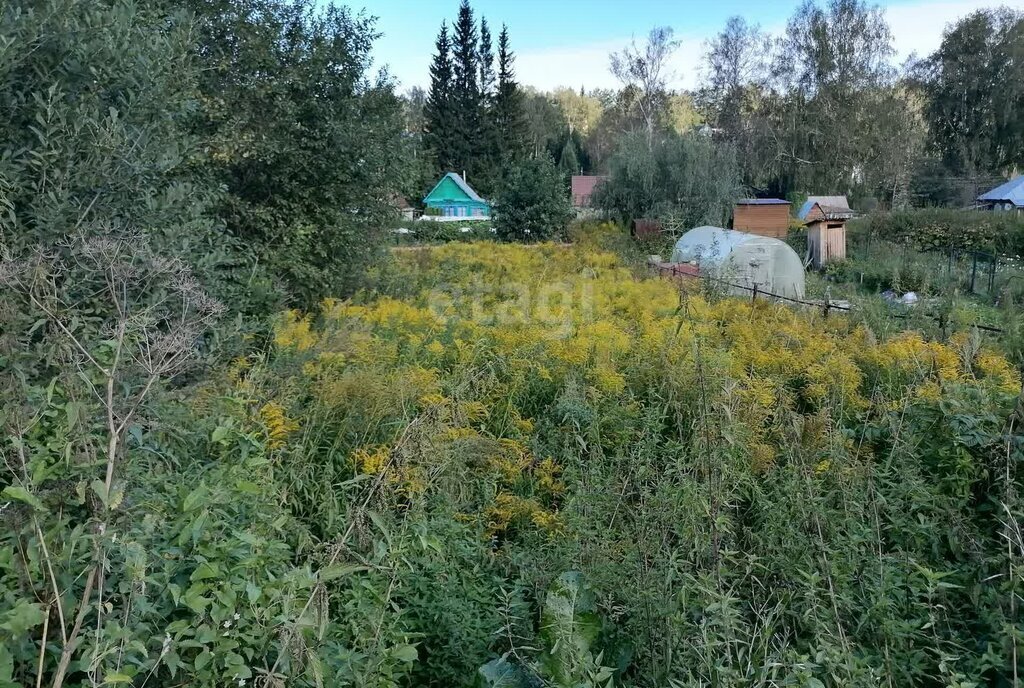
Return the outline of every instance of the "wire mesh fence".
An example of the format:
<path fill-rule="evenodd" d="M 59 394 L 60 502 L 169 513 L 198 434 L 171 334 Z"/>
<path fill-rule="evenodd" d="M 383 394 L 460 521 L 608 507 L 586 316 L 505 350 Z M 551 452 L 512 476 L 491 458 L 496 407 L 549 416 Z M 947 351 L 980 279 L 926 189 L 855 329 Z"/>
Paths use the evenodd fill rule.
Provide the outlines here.
<path fill-rule="evenodd" d="M 668 263 L 653 263 L 648 266 L 659 276 L 676 280 L 681 284 L 689 280 L 703 280 L 731 290 L 749 294 L 752 302 L 760 298 L 764 298 L 821 310 L 824 317 L 828 317 L 831 312 L 852 312 L 857 310 L 856 306 L 839 302 L 831 299 L 812 300 L 798 299 L 775 293 L 759 288 L 758 284 L 746 285 L 723 279 L 695 270 L 692 266 Z M 976 322 L 969 325 L 979 330 L 994 333 L 1002 333 L 1003 329 Z M 903 313 L 891 312 L 886 315 L 895 319 L 908 319 L 910 315 Z M 927 315 L 938 322 L 943 322 L 943 315 Z"/>

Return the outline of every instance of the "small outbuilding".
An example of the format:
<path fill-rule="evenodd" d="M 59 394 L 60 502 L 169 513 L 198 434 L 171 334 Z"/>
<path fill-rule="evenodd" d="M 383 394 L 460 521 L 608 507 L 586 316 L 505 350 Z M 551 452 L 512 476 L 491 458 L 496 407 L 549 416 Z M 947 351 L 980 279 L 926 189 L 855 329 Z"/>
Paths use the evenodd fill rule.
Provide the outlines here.
<path fill-rule="evenodd" d="M 1015 212 L 1019 214 L 1024 213 L 1024 176 L 1019 176 L 978 197 L 977 201 L 982 208 L 994 211 L 1004 211 Z"/>
<path fill-rule="evenodd" d="M 448 172 L 423 199 L 424 207 L 439 211 L 440 219 L 470 218 L 485 219 L 490 217 L 490 204 L 476 193 L 463 177 L 454 172 Z"/>
<path fill-rule="evenodd" d="M 573 175 L 571 178 L 571 188 L 572 204 L 575 209 L 580 210 L 591 208 L 592 206 L 591 198 L 598 185 L 608 177 L 597 175 Z"/>
<path fill-rule="evenodd" d="M 802 260 L 789 245 L 779 239 L 711 226 L 702 226 L 686 232 L 674 245 L 671 262 L 697 265 L 700 274 L 710 276 L 733 285 L 732 292 L 738 295 L 749 295 L 755 287 L 758 291 L 794 299 L 803 299 L 805 292 L 805 274 Z"/>
<path fill-rule="evenodd" d="M 798 217 L 808 228 L 808 249 L 811 265 L 815 268 L 820 268 L 829 262 L 846 260 L 846 222 L 854 216 L 845 196 L 809 196 L 798 213 Z"/>
<path fill-rule="evenodd" d="M 733 214 L 733 229 L 757 235 L 778 238 L 784 238 L 788 235 L 791 203 L 781 199 L 741 199 L 735 203 Z"/>
<path fill-rule="evenodd" d="M 415 219 L 416 211 L 406 198 L 396 193 L 394 193 L 389 196 L 389 200 L 392 206 L 403 219 L 407 220 L 411 220 Z"/>

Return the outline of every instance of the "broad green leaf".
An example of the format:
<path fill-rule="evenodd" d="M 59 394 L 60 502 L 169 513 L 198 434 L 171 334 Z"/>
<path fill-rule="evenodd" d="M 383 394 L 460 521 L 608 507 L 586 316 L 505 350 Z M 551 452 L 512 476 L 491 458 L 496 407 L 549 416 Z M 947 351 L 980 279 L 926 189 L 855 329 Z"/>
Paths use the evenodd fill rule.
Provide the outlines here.
<path fill-rule="evenodd" d="M 389 549 L 392 548 L 392 541 L 390 533 L 386 523 L 381 515 L 375 511 L 369 509 L 366 513 L 374 524 L 381 532 L 387 542 Z"/>
<path fill-rule="evenodd" d="M 400 661 L 405 662 L 413 662 L 417 660 L 418 654 L 416 647 L 412 645 L 405 644 L 394 646 L 390 651 L 391 656 Z"/>
<path fill-rule="evenodd" d="M 527 675 L 521 668 L 502 657 L 494 659 L 480 667 L 477 671 L 477 677 L 476 684 L 477 688 L 530 688 L 531 685 Z"/>
<path fill-rule="evenodd" d="M 104 482 L 98 479 L 95 479 L 90 482 L 90 487 L 106 508 L 108 501 L 108 495 L 106 486 Z"/>
<path fill-rule="evenodd" d="M 210 663 L 214 658 L 213 654 L 208 651 L 204 650 L 197 657 L 194 663 L 195 670 L 200 671 Z"/>
<path fill-rule="evenodd" d="M 25 503 L 38 510 L 45 511 L 45 507 L 41 501 L 21 486 L 9 485 L 3 489 L 2 495 L 6 498 L 11 499 Z"/>
<path fill-rule="evenodd" d="M 600 631 L 600 620 L 596 612 L 596 598 L 581 572 L 571 571 L 562 574 L 549 586 L 542 609 L 540 634 L 548 649 L 542 661 L 550 674 L 560 683 L 571 682 L 573 670 L 582 665 Z"/>
<path fill-rule="evenodd" d="M 21 600 L 3 616 L 3 623 L 0 623 L 0 628 L 7 630 L 14 637 L 20 637 L 43 622 L 45 616 L 40 604 Z"/>
<path fill-rule="evenodd" d="M 189 579 L 194 582 L 212 578 L 216 578 L 220 576 L 219 570 L 213 565 L 207 562 L 203 562 L 194 570 Z"/>
<path fill-rule="evenodd" d="M 230 431 L 230 428 L 222 425 L 219 425 L 213 432 L 211 437 L 211 441 L 215 443 L 219 443 L 226 439 Z"/>
<path fill-rule="evenodd" d="M 76 402 L 70 401 L 65 404 L 65 409 L 67 417 L 68 429 L 69 432 L 77 426 L 80 418 L 81 405 Z"/>
<path fill-rule="evenodd" d="M 204 500 L 207 495 L 206 489 L 204 485 L 201 485 L 189 493 L 184 499 L 182 507 L 183 511 L 187 513 L 193 511 Z"/>
<path fill-rule="evenodd" d="M 133 677 L 123 673 L 109 673 L 104 678 L 104 684 L 114 684 L 129 683 L 133 681 Z"/>
<path fill-rule="evenodd" d="M 6 688 L 6 686 L 15 686 L 12 680 L 13 674 L 13 658 L 5 643 L 0 643 L 0 688 Z"/>

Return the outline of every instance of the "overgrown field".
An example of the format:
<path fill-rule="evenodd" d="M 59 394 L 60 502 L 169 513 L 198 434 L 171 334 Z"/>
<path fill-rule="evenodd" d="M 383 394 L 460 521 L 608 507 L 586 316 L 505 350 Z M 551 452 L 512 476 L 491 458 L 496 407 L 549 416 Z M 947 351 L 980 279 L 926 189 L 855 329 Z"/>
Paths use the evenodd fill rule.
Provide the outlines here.
<path fill-rule="evenodd" d="M 1008 680 L 1021 625 L 1013 605 L 1020 588 L 1017 482 L 1013 465 L 1020 457 L 1019 439 L 1007 424 L 1021 382 L 1004 360 L 965 333 L 942 345 L 908 332 L 883 343 L 839 318 L 824 319 L 768 304 L 679 296 L 667 282 L 635 279 L 613 254 L 582 248 L 457 245 L 400 254 L 394 282 L 407 296 L 354 303 L 327 302 L 318 315 L 282 317 L 271 362 L 238 369 L 241 390 L 263 400 L 268 436 L 287 468 L 284 490 L 292 512 L 319 537 L 330 538 L 364 520 L 363 507 L 385 518 L 391 544 L 368 528 L 362 556 L 386 570 L 350 584 L 382 596 L 384 628 L 419 645 L 412 684 L 471 685 L 476 667 L 496 656 L 560 685 L 592 684 L 604 664 L 626 685 L 820 685 L 925 684 Z M 568 667 L 550 668 L 540 611 L 548 582 L 568 569 L 582 572 L 594 592 L 601 633 L 578 644 Z"/>
<path fill-rule="evenodd" d="M 965 331 L 940 344 L 910 332 L 882 341 L 858 324 L 766 303 L 678 293 L 668 281 L 637 278 L 619 256 L 584 243 L 527 247 L 484 242 L 402 250 L 375 276 L 380 293 L 279 316 L 270 351 L 237 359 L 230 367 L 182 390 L 132 441 L 128 474 L 99 544 L 59 527 L 79 507 L 67 489 L 33 489 L 25 511 L 19 543 L 0 562 L 0 589 L 9 601 L 22 594 L 21 633 L 6 651 L 16 684 L 34 680 L 39 660 L 49 673 L 59 653 L 40 653 L 40 637 L 58 638 L 57 622 L 44 631 L 42 605 L 51 574 L 35 535 L 45 530 L 60 587 L 75 589 L 95 547 L 104 552 L 107 612 L 101 621 L 89 616 L 81 657 L 68 672 L 81 686 L 108 677 L 138 685 L 521 686 L 930 686 L 1013 685 L 1022 640 L 1021 439 L 1015 411 L 1021 379 L 1002 356 Z M 51 409 L 25 441 L 34 452 L 59 452 L 70 412 L 61 386 L 51 390 Z M 82 486 L 78 505 L 93 499 Z"/>

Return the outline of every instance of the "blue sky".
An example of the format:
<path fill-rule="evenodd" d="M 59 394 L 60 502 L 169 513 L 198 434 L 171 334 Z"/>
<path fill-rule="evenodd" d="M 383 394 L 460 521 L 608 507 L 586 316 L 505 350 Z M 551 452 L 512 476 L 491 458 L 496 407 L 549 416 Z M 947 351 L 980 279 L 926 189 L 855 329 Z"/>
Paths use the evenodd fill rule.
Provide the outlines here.
<path fill-rule="evenodd" d="M 472 4 L 477 14 L 487 17 L 495 37 L 502 23 L 507 24 L 517 59 L 517 71 L 520 81 L 544 90 L 560 86 L 610 87 L 615 84 L 608 72 L 608 53 L 620 48 L 634 36 L 641 37 L 653 26 L 670 25 L 682 41 L 673 66 L 675 87 L 692 87 L 699 77 L 699 64 L 704 41 L 713 36 L 731 15 L 741 15 L 771 32 L 780 32 L 799 0 L 721 0 L 715 1 L 625 0 L 574 0 L 558 2 L 535 0 L 475 0 Z M 387 65 L 404 90 L 415 85 L 426 86 L 434 39 L 442 20 L 452 21 L 457 13 L 459 0 L 366 0 L 346 3 L 378 17 L 378 29 L 384 34 L 375 47 L 376 65 Z M 930 52 L 938 45 L 945 25 L 959 17 L 981 7 L 1002 4 L 1024 7 L 1024 0 L 892 0 L 881 2 L 887 14 L 899 58 Z"/>

